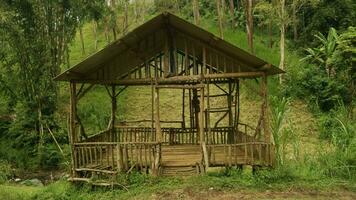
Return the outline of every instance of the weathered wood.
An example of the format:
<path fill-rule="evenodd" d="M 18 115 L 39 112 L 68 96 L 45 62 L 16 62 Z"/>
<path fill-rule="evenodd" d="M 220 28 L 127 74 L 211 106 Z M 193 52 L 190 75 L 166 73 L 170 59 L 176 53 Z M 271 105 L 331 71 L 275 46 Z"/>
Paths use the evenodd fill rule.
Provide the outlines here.
<path fill-rule="evenodd" d="M 188 46 L 186 37 L 185 39 L 184 37 L 184 70 L 186 75 L 190 75 L 189 66 L 189 61 L 190 63 L 189 57 L 188 53 L 189 54 Z"/>
<path fill-rule="evenodd" d="M 70 114 L 69 119 L 70 123 L 69 128 L 69 139 L 71 147 L 72 161 L 71 159 L 72 165 L 72 177 L 76 177 L 77 175 L 75 168 L 78 167 L 78 161 L 77 152 L 75 148 L 74 147 L 74 143 L 77 142 L 76 129 L 76 109 L 77 105 L 76 92 L 76 84 L 74 83 L 70 83 L 70 91 L 71 89 L 70 98 Z"/>
<path fill-rule="evenodd" d="M 206 74 L 207 73 L 206 70 L 207 69 L 206 64 L 206 49 L 204 45 L 202 49 L 203 53 L 202 51 L 203 56 L 202 54 L 203 59 L 203 63 L 202 70 L 201 74 Z"/>
<path fill-rule="evenodd" d="M 155 99 L 154 97 L 155 107 L 156 108 L 155 111 L 156 111 L 155 114 L 155 119 L 156 135 L 156 140 L 159 142 L 163 141 L 162 140 L 162 135 L 160 121 L 160 113 L 159 96 L 159 88 L 155 87 Z"/>
<path fill-rule="evenodd" d="M 196 84 L 198 85 L 160 85 L 156 86 L 156 88 L 160 88 L 175 89 L 190 89 L 201 88 L 205 86 L 201 84 Z"/>
<path fill-rule="evenodd" d="M 206 141 L 208 141 L 207 143 L 209 144 L 210 143 L 209 140 L 209 136 L 211 135 L 211 131 L 210 116 L 210 83 L 208 80 L 207 85 L 207 102 L 206 117 L 206 122 L 208 130 L 208 137 Z"/>
<path fill-rule="evenodd" d="M 183 87 L 182 92 L 182 128 L 185 128 L 185 90 Z"/>
<path fill-rule="evenodd" d="M 169 42 L 168 33 L 165 41 L 164 52 L 163 63 L 164 61 L 163 67 L 164 77 L 168 77 L 170 72 L 169 61 L 170 57 L 169 52 Z"/>
<path fill-rule="evenodd" d="M 262 79 L 263 79 L 263 85 L 264 103 L 264 121 L 263 125 L 264 131 L 264 139 L 266 143 L 270 143 L 270 139 L 271 135 L 269 128 L 269 123 L 268 106 L 268 92 L 267 79 L 267 75 L 265 74 Z"/>
<path fill-rule="evenodd" d="M 198 69 L 196 59 L 196 50 L 194 44 L 192 45 L 193 57 L 193 74 L 196 75 L 198 74 Z"/>

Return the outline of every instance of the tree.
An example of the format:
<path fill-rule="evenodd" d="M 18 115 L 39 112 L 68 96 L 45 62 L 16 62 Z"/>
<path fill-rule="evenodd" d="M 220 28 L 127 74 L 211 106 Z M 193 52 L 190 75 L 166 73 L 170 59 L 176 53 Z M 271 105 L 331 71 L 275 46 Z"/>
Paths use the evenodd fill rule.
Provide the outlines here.
<path fill-rule="evenodd" d="M 253 6 L 253 0 L 247 0 L 246 11 L 246 23 L 247 37 L 248 43 L 250 50 L 250 52 L 254 53 L 253 42 L 253 16 L 252 12 Z"/>
<path fill-rule="evenodd" d="M 283 70 L 284 70 L 285 66 L 285 35 L 286 21 L 287 15 L 286 17 L 285 0 L 280 0 L 280 16 L 279 14 L 280 20 L 280 59 L 279 68 Z M 281 85 L 283 80 L 283 76 L 281 73 L 280 75 L 280 83 Z"/>
<path fill-rule="evenodd" d="M 277 21 L 276 11 L 274 5 L 272 5 L 272 3 L 265 1 L 259 1 L 261 2 L 257 3 L 254 10 L 259 18 L 260 22 L 262 25 L 266 25 L 268 28 L 268 36 L 269 38 L 268 45 L 271 49 L 273 45 L 273 31 L 272 33 L 273 27 L 273 23 L 274 25 Z"/>
<path fill-rule="evenodd" d="M 221 7 L 221 0 L 216 0 L 216 7 L 218 18 L 219 30 L 219 34 L 222 39 L 224 39 L 223 28 L 222 14 Z"/>
<path fill-rule="evenodd" d="M 322 44 L 315 48 L 307 48 L 306 50 L 308 54 L 301 60 L 308 60 L 312 62 L 317 65 L 325 71 L 329 78 L 330 77 L 336 73 L 332 67 L 332 59 L 334 52 L 335 52 L 338 39 L 338 35 L 335 29 L 331 28 L 329 31 L 328 35 L 326 38 L 323 34 L 319 33 L 314 35 L 315 38 Z"/>
<path fill-rule="evenodd" d="M 235 11 L 234 0 L 229 0 L 229 8 L 231 20 L 231 27 L 234 31 L 236 25 L 235 22 Z"/>
<path fill-rule="evenodd" d="M 10 129 L 14 135 L 20 138 L 36 138 L 38 150 L 37 154 L 41 160 L 43 152 L 45 125 L 49 126 L 54 124 L 53 115 L 57 108 L 58 85 L 52 80 L 60 71 L 60 67 L 64 61 L 64 52 L 68 50 L 68 44 L 73 40 L 78 23 L 78 17 L 73 6 L 73 1 L 64 1 L 60 0 L 46 1 L 7 1 L 1 0 L 0 5 L 0 13 L 6 15 L 1 15 L 0 20 L 0 32 L 2 36 L 0 54 L 2 58 L 0 62 L 1 71 L 5 72 L 4 76 L 11 77 L 7 85 L 10 87 L 13 94 L 11 97 L 14 102 L 14 110 L 16 115 L 16 119 L 12 124 Z M 30 143 L 35 141 L 24 141 Z"/>
<path fill-rule="evenodd" d="M 301 26 L 297 27 L 299 33 L 298 36 L 298 45 L 305 47 L 309 47 L 313 44 L 312 46 L 316 46 L 318 42 L 315 38 L 314 35 L 319 32 L 324 35 L 328 34 L 330 28 L 332 27 L 339 31 L 344 31 L 350 26 L 356 26 L 356 1 L 352 0 L 310 0 L 303 4 L 303 6 L 299 10 L 300 15 L 297 15 L 298 19 L 301 23 Z"/>
<path fill-rule="evenodd" d="M 197 0 L 193 0 L 193 4 L 192 5 L 193 9 L 194 23 L 197 25 L 199 25 L 200 21 L 200 17 L 199 6 L 199 1 Z"/>
<path fill-rule="evenodd" d="M 349 118 L 352 119 L 354 118 L 354 111 L 356 99 L 356 27 L 349 27 L 348 30 L 341 34 L 338 38 L 336 42 L 337 45 L 334 52 L 332 56 L 331 63 L 335 68 L 339 76 L 342 76 L 342 79 L 344 79 L 348 87 L 350 96 L 349 103 Z"/>
<path fill-rule="evenodd" d="M 124 12 L 123 27 L 123 34 L 125 35 L 127 33 L 129 24 L 129 17 L 128 12 L 129 2 L 128 0 L 124 0 L 123 7 L 124 5 Z"/>

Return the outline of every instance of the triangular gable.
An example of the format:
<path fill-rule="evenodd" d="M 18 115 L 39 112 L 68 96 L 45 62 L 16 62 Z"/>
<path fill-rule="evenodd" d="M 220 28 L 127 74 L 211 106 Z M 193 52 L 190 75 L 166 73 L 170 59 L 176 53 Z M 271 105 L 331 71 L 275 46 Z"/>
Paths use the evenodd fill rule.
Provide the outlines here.
<path fill-rule="evenodd" d="M 283 71 L 261 59 L 221 39 L 211 33 L 180 18 L 170 13 L 164 13 L 155 17 L 132 31 L 125 36 L 109 45 L 63 73 L 56 77 L 55 80 L 63 81 L 90 82 L 108 82 L 123 79 L 140 79 L 145 78 L 175 76 L 196 75 L 202 73 L 223 73 L 246 72 L 263 72 L 267 75 L 272 75 L 284 72 Z M 159 66 L 157 73 L 154 68 L 155 65 Z M 169 67 L 166 66 L 164 62 L 169 62 Z"/>

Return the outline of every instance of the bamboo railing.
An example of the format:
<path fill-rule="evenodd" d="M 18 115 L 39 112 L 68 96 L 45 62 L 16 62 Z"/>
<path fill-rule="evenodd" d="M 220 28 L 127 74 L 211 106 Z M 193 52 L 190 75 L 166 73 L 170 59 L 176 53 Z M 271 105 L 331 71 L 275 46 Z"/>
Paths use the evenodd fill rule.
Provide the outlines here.
<path fill-rule="evenodd" d="M 199 135 L 197 128 L 160 128 L 163 136 L 161 144 L 156 142 L 156 129 L 149 127 L 116 126 L 115 129 L 105 130 L 97 134 L 91 136 L 83 142 L 74 144 L 74 162 L 76 171 L 96 171 L 110 173 L 115 173 L 123 171 L 130 171 L 135 168 L 135 169 L 148 172 L 150 169 L 154 174 L 158 174 L 161 161 L 162 149 L 162 145 L 191 144 L 200 144 Z M 207 155 L 202 154 L 202 161 L 206 157 L 208 158 L 205 165 L 214 166 L 224 166 L 228 167 L 242 165 L 246 164 L 251 165 L 272 166 L 274 158 L 274 147 L 271 143 L 259 142 L 253 136 L 254 130 L 250 125 L 240 123 L 239 126 L 239 132 L 235 131 L 233 127 L 217 127 L 204 130 L 204 135 Z"/>
<path fill-rule="evenodd" d="M 106 142 L 110 141 L 115 142 L 156 142 L 156 132 L 155 128 L 145 127 L 121 126 L 116 126 L 114 131 L 112 134 L 111 130 L 106 130 L 102 131 L 97 134 L 91 136 L 84 142 Z M 257 140 L 253 136 L 255 131 L 252 127 L 246 124 L 239 123 L 239 132 L 235 131 L 233 127 L 220 127 L 210 128 L 210 130 L 207 128 L 204 129 L 205 139 L 206 144 L 226 144 L 230 143 L 253 142 Z M 199 136 L 197 128 L 160 128 L 163 135 L 163 139 L 162 143 L 171 144 L 199 144 Z M 229 134 L 233 134 L 233 140 L 229 140 Z"/>
<path fill-rule="evenodd" d="M 223 144 L 207 145 L 208 156 L 209 158 L 209 162 L 211 166 L 225 166 L 229 167 L 234 166 L 246 164 L 249 165 L 272 166 L 274 158 L 274 145 L 269 143 L 261 142 L 246 142 L 248 143 L 230 144 Z"/>
<path fill-rule="evenodd" d="M 85 142 L 81 143 L 74 143 L 74 153 L 75 171 L 99 171 L 109 173 L 113 173 L 123 171 L 127 171 L 133 168 L 140 170 L 145 170 L 152 169 L 153 173 L 157 173 L 160 164 L 161 156 L 161 144 L 153 142 L 137 143 L 128 143 L 106 142 Z"/>

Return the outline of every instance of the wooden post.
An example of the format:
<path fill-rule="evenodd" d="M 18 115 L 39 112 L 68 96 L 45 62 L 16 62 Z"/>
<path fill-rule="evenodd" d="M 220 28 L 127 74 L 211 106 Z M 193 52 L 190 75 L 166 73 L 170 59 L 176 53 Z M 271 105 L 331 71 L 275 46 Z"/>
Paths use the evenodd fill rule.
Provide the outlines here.
<path fill-rule="evenodd" d="M 190 128 L 194 128 L 194 118 L 193 114 L 192 99 L 192 89 L 189 89 L 189 108 L 190 124 Z"/>
<path fill-rule="evenodd" d="M 240 88 L 239 79 L 236 80 L 235 97 L 235 118 L 234 120 L 236 135 L 237 136 L 240 134 L 239 131 L 239 125 L 240 109 Z M 238 138 L 240 137 L 237 137 L 235 139 L 235 143 L 238 142 L 237 139 Z"/>
<path fill-rule="evenodd" d="M 157 86 L 156 88 L 157 84 L 155 87 L 155 94 L 154 99 L 156 111 L 155 114 L 155 119 L 156 135 L 156 141 L 158 142 L 162 142 L 162 135 L 160 123 L 160 119 L 159 102 L 159 89 Z"/>
<path fill-rule="evenodd" d="M 193 115 L 194 114 L 193 120 L 194 128 L 198 129 L 197 130 L 196 144 L 197 143 L 199 142 L 198 138 L 199 140 L 200 127 L 199 118 L 198 120 L 199 116 L 199 105 L 198 94 L 197 94 L 198 92 L 196 88 L 194 89 L 193 90 L 192 106 L 193 108 L 192 110 L 194 111 Z"/>
<path fill-rule="evenodd" d="M 185 90 L 183 87 L 182 92 L 182 128 L 185 128 Z"/>
<path fill-rule="evenodd" d="M 200 96 L 199 107 L 200 105 L 199 114 L 198 120 L 199 124 L 199 133 L 200 143 L 202 144 L 205 140 L 204 135 L 205 137 L 204 132 L 204 88 L 200 88 Z"/>
<path fill-rule="evenodd" d="M 232 127 L 233 125 L 232 107 L 232 86 L 231 79 L 228 83 L 228 93 L 227 97 L 228 105 L 228 121 L 229 127 Z M 228 139 L 227 143 L 229 144 L 233 143 L 234 139 L 234 131 L 230 131 L 229 133 L 228 131 Z"/>
<path fill-rule="evenodd" d="M 267 90 L 268 92 L 267 83 L 267 76 L 266 74 L 262 77 L 263 79 L 263 85 L 264 103 L 264 111 L 263 115 L 264 115 L 263 123 L 264 127 L 263 126 L 264 132 L 264 138 L 266 143 L 270 143 L 271 142 L 270 140 L 271 134 L 270 136 L 269 125 L 268 108 L 268 99 Z"/>
<path fill-rule="evenodd" d="M 199 104 L 200 106 L 199 119 L 198 117 L 199 122 L 199 126 L 200 144 L 201 144 L 204 161 L 205 167 L 205 171 L 207 171 L 209 166 L 209 160 L 206 145 L 205 138 L 204 121 L 204 106 L 205 108 L 204 101 L 204 88 L 200 88 L 200 100 Z"/>
<path fill-rule="evenodd" d="M 116 89 L 114 85 L 110 88 L 112 89 L 111 94 L 112 105 L 111 112 L 111 122 L 110 126 L 111 134 L 111 142 L 116 142 L 114 141 L 115 135 L 115 129 L 116 113 L 117 108 L 116 93 Z"/>
<path fill-rule="evenodd" d="M 196 53 L 194 44 L 192 45 L 193 57 L 193 74 L 197 75 L 198 73 L 198 67 L 196 61 Z"/>
<path fill-rule="evenodd" d="M 71 149 L 72 158 L 71 160 L 72 164 L 71 168 L 72 172 L 72 177 L 76 177 L 77 174 L 75 170 L 78 165 L 77 161 L 77 153 L 74 144 L 75 143 L 77 142 L 76 127 L 76 107 L 77 103 L 76 98 L 76 83 L 71 82 L 70 85 L 70 91 L 71 89 L 70 98 L 70 114 L 69 119 L 70 123 L 69 130 L 69 138 Z"/>
<path fill-rule="evenodd" d="M 211 136 L 211 132 L 210 117 L 210 80 L 208 80 L 207 83 L 207 102 L 206 117 L 206 122 L 208 130 L 208 134 L 207 141 L 208 145 L 210 143 L 209 139 Z"/>
<path fill-rule="evenodd" d="M 169 61 L 170 57 L 169 48 L 168 34 L 167 33 L 167 37 L 165 41 L 164 52 L 163 63 L 164 61 L 163 65 L 164 77 L 168 77 L 170 73 Z"/>
<path fill-rule="evenodd" d="M 151 137 L 153 137 L 155 119 L 154 108 L 155 105 L 154 100 L 154 93 L 155 95 L 154 90 L 155 92 L 153 82 L 152 80 L 151 85 Z M 157 70 L 157 67 L 154 68 Z M 156 78 L 158 77 L 156 76 L 155 76 Z M 155 66 L 157 66 L 156 64 Z M 153 139 L 152 141 L 154 141 Z"/>
<path fill-rule="evenodd" d="M 184 59 L 185 57 L 184 67 L 185 75 L 189 75 L 190 74 L 189 63 L 189 57 L 187 40 L 188 39 L 184 38 L 184 55 L 185 53 Z"/>
<path fill-rule="evenodd" d="M 201 72 L 202 74 L 206 74 L 207 69 L 206 64 L 206 49 L 204 45 L 202 49 L 203 53 L 202 51 L 203 56 L 202 54 L 203 60 L 203 64 Z"/>

